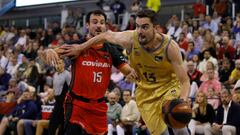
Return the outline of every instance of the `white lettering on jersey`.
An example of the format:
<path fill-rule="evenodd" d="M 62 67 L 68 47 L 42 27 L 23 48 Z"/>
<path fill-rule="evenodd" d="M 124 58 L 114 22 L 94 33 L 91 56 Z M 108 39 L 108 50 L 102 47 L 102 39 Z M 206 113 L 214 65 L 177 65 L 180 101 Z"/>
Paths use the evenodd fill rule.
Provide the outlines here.
<path fill-rule="evenodd" d="M 109 63 L 104 62 L 103 64 L 103 62 L 93 61 L 82 61 L 82 65 L 84 66 L 88 66 L 99 67 L 103 67 L 103 68 L 107 67 L 111 67 Z"/>

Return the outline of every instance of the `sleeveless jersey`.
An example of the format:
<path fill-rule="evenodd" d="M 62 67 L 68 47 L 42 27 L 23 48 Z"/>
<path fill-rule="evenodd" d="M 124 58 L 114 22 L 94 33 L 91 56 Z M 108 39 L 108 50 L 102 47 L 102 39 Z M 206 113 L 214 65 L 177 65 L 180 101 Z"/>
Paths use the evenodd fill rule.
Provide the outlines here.
<path fill-rule="evenodd" d="M 149 52 L 142 47 L 139 43 L 136 31 L 134 33 L 134 40 L 132 48 L 129 53 L 130 65 L 134 68 L 138 75 L 140 79 L 135 83 L 137 83 L 136 94 L 136 101 L 137 105 L 142 117 L 146 124 L 149 130 L 152 135 L 158 135 L 162 133 L 167 127 L 163 120 L 161 116 L 162 114 L 162 105 L 166 100 L 170 100 L 179 96 L 180 92 L 180 85 L 179 81 L 176 76 L 175 72 L 171 64 L 168 60 L 166 52 L 167 48 L 171 41 L 171 38 L 165 35 L 161 34 L 162 38 L 163 38 L 162 43 L 158 43 L 161 45 L 153 51 Z"/>
<path fill-rule="evenodd" d="M 72 79 L 71 86 L 72 90 L 76 95 L 91 99 L 98 99 L 103 97 L 108 87 L 110 81 L 111 69 L 112 65 L 113 65 L 119 69 L 122 64 L 126 63 L 126 60 L 123 55 L 116 50 L 117 49 L 107 44 L 104 45 L 100 45 L 100 47 L 96 48 L 97 47 L 88 49 L 81 53 L 81 54 L 76 60 L 73 65 L 72 75 L 73 81 Z"/>

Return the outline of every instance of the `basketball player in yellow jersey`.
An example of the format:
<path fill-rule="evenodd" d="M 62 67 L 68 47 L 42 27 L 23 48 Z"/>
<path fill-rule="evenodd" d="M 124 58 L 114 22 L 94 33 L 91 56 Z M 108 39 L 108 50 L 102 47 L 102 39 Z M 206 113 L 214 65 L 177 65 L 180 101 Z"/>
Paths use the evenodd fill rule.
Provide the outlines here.
<path fill-rule="evenodd" d="M 179 47 L 169 36 L 156 32 L 155 28 L 157 16 L 155 12 L 151 10 L 146 9 L 137 13 L 136 24 L 136 30 L 131 31 L 117 32 L 108 32 L 98 35 L 84 43 L 80 45 L 63 46 L 64 52 L 66 56 L 78 56 L 82 50 L 86 49 L 92 45 L 102 42 L 107 41 L 114 44 L 118 44 L 127 49 L 131 66 L 134 68 L 136 73 L 128 77 L 136 78 L 137 73 L 138 78 L 136 82 L 137 83 L 136 98 L 137 104 L 142 117 L 146 124 L 152 135 L 168 135 L 167 127 L 163 121 L 161 116 L 162 112 L 162 106 L 166 100 L 177 98 L 187 100 L 189 92 L 190 87 L 190 83 L 188 78 L 187 73 L 184 67 Z M 178 135 L 187 135 L 189 134 L 186 128 L 181 129 L 173 129 L 174 133 Z"/>

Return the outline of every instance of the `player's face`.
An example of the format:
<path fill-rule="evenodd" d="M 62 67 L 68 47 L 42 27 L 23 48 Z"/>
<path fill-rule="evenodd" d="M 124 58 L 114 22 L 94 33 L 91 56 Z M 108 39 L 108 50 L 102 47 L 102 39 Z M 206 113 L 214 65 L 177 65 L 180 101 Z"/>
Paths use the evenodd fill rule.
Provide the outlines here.
<path fill-rule="evenodd" d="M 89 31 L 89 34 L 93 37 L 106 31 L 106 23 L 105 19 L 103 15 L 98 15 L 92 14 L 90 17 L 89 23 L 87 23 L 87 27 Z"/>
<path fill-rule="evenodd" d="M 145 17 L 141 18 L 137 17 L 136 20 L 136 29 L 138 36 L 138 40 L 141 45 L 145 45 L 151 41 L 154 37 L 154 28 L 153 24 L 150 19 Z"/>

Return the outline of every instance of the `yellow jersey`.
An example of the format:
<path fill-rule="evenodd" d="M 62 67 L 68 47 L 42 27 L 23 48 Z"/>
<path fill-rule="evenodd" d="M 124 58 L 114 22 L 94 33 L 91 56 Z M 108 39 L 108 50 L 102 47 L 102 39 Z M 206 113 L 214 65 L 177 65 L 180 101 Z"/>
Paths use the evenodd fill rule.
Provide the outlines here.
<path fill-rule="evenodd" d="M 158 135 L 162 133 L 166 128 L 166 126 L 161 117 L 162 111 L 162 105 L 165 100 L 170 100 L 174 98 L 178 98 L 180 94 L 180 83 L 171 64 L 168 59 L 166 53 L 167 47 L 170 45 L 171 39 L 168 35 L 161 34 L 163 40 L 161 42 L 159 47 L 152 51 L 148 51 L 139 44 L 137 32 L 135 30 L 134 35 L 134 39 L 132 48 L 129 52 L 129 58 L 131 67 L 134 68 L 139 77 L 139 81 L 137 81 L 136 97 L 136 101 L 140 112 L 142 117 L 150 131 L 152 135 Z"/>

